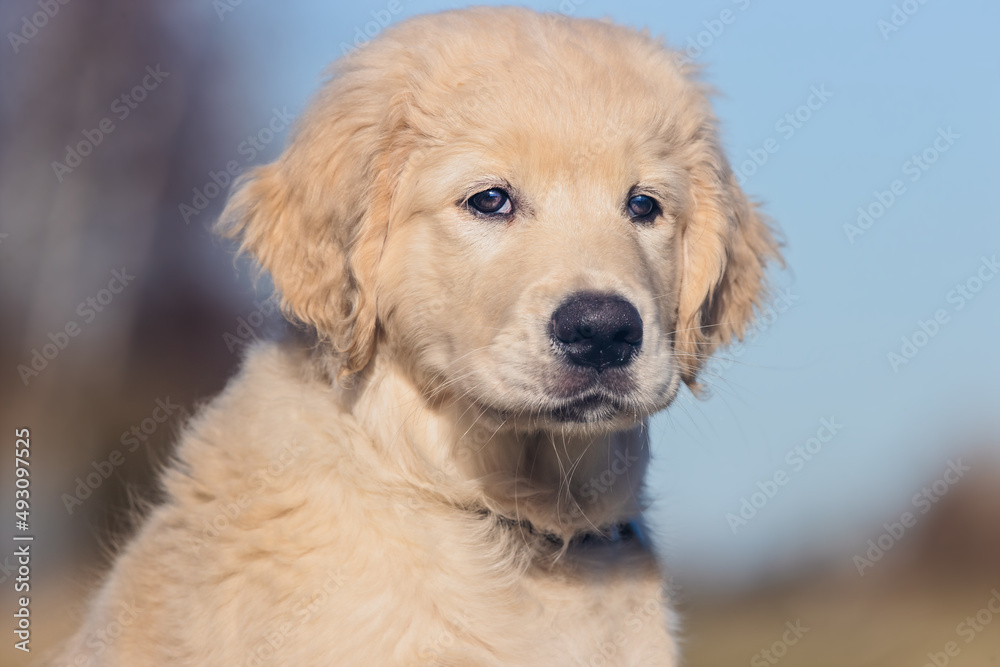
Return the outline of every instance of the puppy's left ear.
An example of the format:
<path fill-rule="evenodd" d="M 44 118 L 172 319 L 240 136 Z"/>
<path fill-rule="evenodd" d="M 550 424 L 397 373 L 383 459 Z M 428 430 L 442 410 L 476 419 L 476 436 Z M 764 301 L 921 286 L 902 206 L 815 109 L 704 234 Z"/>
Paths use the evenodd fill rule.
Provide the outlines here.
<path fill-rule="evenodd" d="M 252 255 L 273 279 L 284 313 L 290 317 L 311 327 L 337 351 L 341 376 L 363 370 L 374 354 L 378 327 L 376 281 L 377 270 L 388 228 L 392 185 L 396 182 L 409 149 L 405 135 L 405 96 L 394 94 L 402 87 L 369 61 L 383 56 L 367 48 L 347 57 L 298 122 L 290 145 L 276 162 L 254 169 L 238 182 L 215 231 L 240 242 L 241 250 Z"/>
<path fill-rule="evenodd" d="M 743 337 L 754 316 L 767 297 L 766 268 L 771 261 L 781 262 L 778 243 L 768 221 L 742 191 L 721 149 L 713 126 L 704 126 L 700 139 L 694 142 L 695 151 L 690 169 L 692 208 L 682 228 L 682 253 L 681 286 L 675 347 L 684 381 L 693 389 L 698 390 L 696 376 L 709 356 L 718 348 Z"/>

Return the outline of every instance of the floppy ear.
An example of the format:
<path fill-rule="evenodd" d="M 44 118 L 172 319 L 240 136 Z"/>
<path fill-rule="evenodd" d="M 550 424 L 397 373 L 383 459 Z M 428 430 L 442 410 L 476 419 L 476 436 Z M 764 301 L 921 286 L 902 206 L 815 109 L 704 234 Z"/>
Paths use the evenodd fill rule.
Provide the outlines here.
<path fill-rule="evenodd" d="M 289 317 L 314 328 L 322 339 L 330 342 L 341 358 L 341 376 L 364 369 L 374 352 L 377 328 L 375 277 L 388 225 L 390 186 L 403 166 L 389 151 L 401 156 L 405 106 L 398 95 L 393 99 L 387 80 L 365 76 L 364 69 L 348 56 L 346 69 L 327 83 L 299 121 L 289 147 L 275 163 L 254 169 L 239 180 L 216 228 L 222 236 L 239 240 L 241 251 L 249 252 L 273 279 L 283 311 Z"/>
<path fill-rule="evenodd" d="M 675 346 L 684 381 L 695 390 L 699 389 L 695 378 L 709 355 L 720 346 L 742 338 L 758 309 L 767 297 L 766 266 L 772 260 L 781 262 L 776 239 L 765 218 L 745 196 L 720 148 L 713 128 L 705 126 L 700 141 L 695 142 L 697 153 L 691 171 L 691 200 L 693 208 L 683 228 L 681 285 Z"/>

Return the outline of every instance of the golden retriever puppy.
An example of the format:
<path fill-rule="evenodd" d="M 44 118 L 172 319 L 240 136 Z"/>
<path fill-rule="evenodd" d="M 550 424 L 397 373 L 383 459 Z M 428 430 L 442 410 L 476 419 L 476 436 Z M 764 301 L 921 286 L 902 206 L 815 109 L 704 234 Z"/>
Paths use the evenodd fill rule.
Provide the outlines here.
<path fill-rule="evenodd" d="M 285 312 L 308 333 L 300 340 L 256 346 L 229 387 L 186 426 L 173 463 L 162 475 L 165 498 L 122 552 L 60 665 L 256 665 L 677 665 L 677 647 L 662 574 L 641 527 L 642 485 L 649 454 L 646 419 L 672 402 L 683 382 L 692 385 L 712 349 L 741 335 L 765 293 L 765 265 L 778 255 L 770 229 L 738 187 L 720 147 L 705 90 L 674 55 L 649 36 L 607 23 L 511 8 L 477 8 L 412 18 L 342 59 L 299 122 L 289 147 L 275 163 L 254 170 L 238 185 L 218 227 L 271 274 Z"/>

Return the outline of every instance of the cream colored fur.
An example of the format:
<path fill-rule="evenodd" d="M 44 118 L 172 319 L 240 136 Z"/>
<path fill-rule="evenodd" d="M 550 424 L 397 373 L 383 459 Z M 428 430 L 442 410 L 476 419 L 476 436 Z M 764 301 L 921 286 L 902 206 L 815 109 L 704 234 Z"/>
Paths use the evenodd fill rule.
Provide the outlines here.
<path fill-rule="evenodd" d="M 740 335 L 763 296 L 765 264 L 778 256 L 770 231 L 740 191 L 721 151 L 704 90 L 659 42 L 613 24 L 512 9 L 478 8 L 410 19 L 342 60 L 301 120 L 291 145 L 276 163 L 257 169 L 239 185 L 219 226 L 272 275 L 286 313 L 315 338 L 259 346 L 249 353 L 239 377 L 190 423 L 162 480 L 166 498 L 118 557 L 81 630 L 56 664 L 155 665 L 676 665 L 677 645 L 662 573 L 647 544 L 637 539 L 581 542 L 580 537 L 640 517 L 643 478 L 649 455 L 645 419 L 671 402 L 683 381 L 695 388 L 697 372 L 713 349 Z M 567 296 L 582 291 L 616 293 L 634 304 L 644 323 L 641 351 L 614 390 L 616 399 L 565 419 L 557 411 L 590 389 L 568 375 L 549 338 L 552 313 Z M 517 211 L 507 222 L 475 216 L 464 203 L 475 192 L 500 185 L 516 193 Z M 625 215 L 625 201 L 636 186 L 660 202 L 662 216 L 641 225 Z"/>

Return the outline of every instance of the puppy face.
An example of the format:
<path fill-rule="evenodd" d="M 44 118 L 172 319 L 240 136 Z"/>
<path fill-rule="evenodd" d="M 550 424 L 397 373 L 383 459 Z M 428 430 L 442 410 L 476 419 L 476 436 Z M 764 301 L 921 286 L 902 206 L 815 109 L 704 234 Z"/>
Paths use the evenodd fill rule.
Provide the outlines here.
<path fill-rule="evenodd" d="M 450 392 L 509 422 L 542 428 L 576 423 L 603 424 L 619 428 L 666 405 L 678 389 L 681 370 L 674 355 L 672 333 L 676 327 L 680 263 L 679 220 L 686 202 L 687 176 L 653 131 L 629 129 L 635 118 L 607 117 L 618 91 L 605 89 L 602 79 L 586 91 L 590 99 L 569 98 L 573 90 L 554 90 L 550 81 L 513 78 L 471 89 L 465 106 L 446 116 L 455 122 L 436 126 L 432 144 L 412 155 L 398 183 L 399 216 L 392 219 L 378 275 L 379 313 L 389 347 L 397 357 L 411 356 L 419 374 L 454 387 Z M 545 93 L 525 100 L 524 87 Z M 578 103 L 590 108 L 580 115 Z"/>
<path fill-rule="evenodd" d="M 763 292 L 764 264 L 776 255 L 773 237 L 738 188 L 717 143 L 712 115 L 702 90 L 659 44 L 642 35 L 607 24 L 510 9 L 481 8 L 412 19 L 345 59 L 304 117 L 290 147 L 278 162 L 251 174 L 234 197 L 221 223 L 270 270 L 288 312 L 314 327 L 341 352 L 346 373 L 362 370 L 376 353 L 390 355 L 430 394 L 441 394 L 513 426 L 534 429 L 621 430 L 669 404 L 682 380 L 691 384 L 711 349 L 741 334 Z"/>

